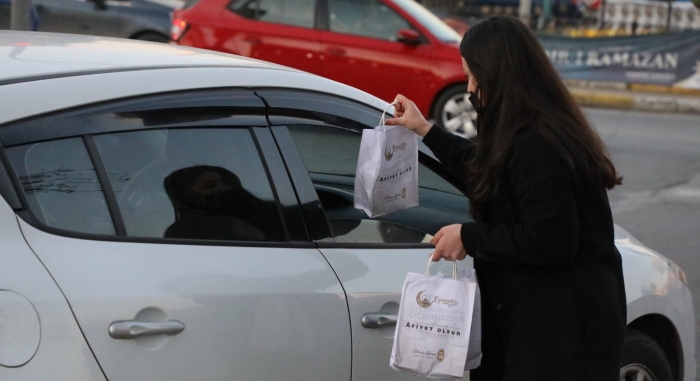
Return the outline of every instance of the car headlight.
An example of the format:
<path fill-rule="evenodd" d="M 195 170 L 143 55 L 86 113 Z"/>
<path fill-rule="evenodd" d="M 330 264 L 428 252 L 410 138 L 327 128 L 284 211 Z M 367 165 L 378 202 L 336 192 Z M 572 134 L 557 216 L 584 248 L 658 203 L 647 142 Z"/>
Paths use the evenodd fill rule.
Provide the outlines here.
<path fill-rule="evenodd" d="M 682 283 L 687 287 L 689 287 L 688 281 L 685 273 L 678 265 L 673 262 L 669 260 L 668 264 L 673 274 L 675 274 Z"/>

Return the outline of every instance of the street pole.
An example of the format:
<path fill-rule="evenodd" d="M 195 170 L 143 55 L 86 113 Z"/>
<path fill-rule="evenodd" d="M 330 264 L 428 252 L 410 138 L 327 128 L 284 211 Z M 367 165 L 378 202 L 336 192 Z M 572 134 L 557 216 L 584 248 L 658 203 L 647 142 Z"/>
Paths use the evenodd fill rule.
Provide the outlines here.
<path fill-rule="evenodd" d="M 532 0 L 520 0 L 519 11 L 519 16 L 522 21 L 527 25 L 530 26 L 531 11 L 532 5 Z"/>
<path fill-rule="evenodd" d="M 10 25 L 12 30 L 20 30 L 27 31 L 31 30 L 30 14 L 31 4 L 31 0 L 11 0 L 11 21 Z"/>
<path fill-rule="evenodd" d="M 666 0 L 668 1 L 667 14 L 667 32 L 671 30 L 671 20 L 672 8 L 672 4 L 671 0 Z"/>
<path fill-rule="evenodd" d="M 552 0 L 543 0 L 542 9 L 538 22 L 537 27 L 538 30 L 542 30 L 546 28 L 551 18 L 552 12 L 551 8 L 552 8 Z"/>

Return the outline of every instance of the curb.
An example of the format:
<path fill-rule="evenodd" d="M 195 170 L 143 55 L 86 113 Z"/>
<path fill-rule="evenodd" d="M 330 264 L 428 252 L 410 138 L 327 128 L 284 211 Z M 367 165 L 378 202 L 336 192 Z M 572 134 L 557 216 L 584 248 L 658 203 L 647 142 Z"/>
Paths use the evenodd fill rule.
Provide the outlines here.
<path fill-rule="evenodd" d="M 700 114 L 700 97 L 692 96 L 675 95 L 647 94 L 616 92 L 595 91 L 591 89 L 569 88 L 570 92 L 580 106 L 608 108 L 654 112 L 663 112 L 696 114 Z"/>
<path fill-rule="evenodd" d="M 687 89 L 678 87 L 670 86 L 655 85 L 645 84 L 629 84 L 627 89 L 631 91 L 642 92 L 647 92 L 667 94 L 689 95 L 696 96 L 700 96 L 700 89 Z"/>
<path fill-rule="evenodd" d="M 659 94 L 668 94 L 688 96 L 700 96 L 700 89 L 689 89 L 673 86 L 636 83 L 632 83 L 608 81 L 578 80 L 565 79 L 561 79 L 567 87 L 574 88 L 588 89 L 622 91 L 626 91 Z"/>
<path fill-rule="evenodd" d="M 584 90 L 570 89 L 570 91 L 575 100 L 582 106 L 587 106 L 611 108 L 630 109 L 634 108 L 635 101 L 634 97 L 626 94 L 611 94 L 587 91 Z"/>

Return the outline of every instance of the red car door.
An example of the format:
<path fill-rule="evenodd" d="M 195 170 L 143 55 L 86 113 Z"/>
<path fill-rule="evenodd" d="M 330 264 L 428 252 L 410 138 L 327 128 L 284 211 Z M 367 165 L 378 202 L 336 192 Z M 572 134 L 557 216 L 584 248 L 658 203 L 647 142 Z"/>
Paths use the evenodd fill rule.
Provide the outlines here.
<path fill-rule="evenodd" d="M 430 58 L 432 47 L 428 40 L 418 34 L 415 43 L 398 42 L 397 34 L 401 30 L 412 29 L 412 25 L 405 19 L 381 0 L 327 0 L 327 15 L 328 29 L 321 32 L 322 51 L 321 60 L 321 75 L 328 78 L 353 86 L 372 94 L 386 101 L 392 101 L 398 92 L 406 95 L 423 105 L 429 105 L 436 90 L 436 83 L 431 80 L 430 65 L 434 65 Z"/>
<path fill-rule="evenodd" d="M 314 28 L 316 11 L 316 0 L 237 0 L 229 3 L 223 13 L 223 28 L 217 31 L 221 45 L 217 49 L 288 66 L 316 74 L 320 73 L 320 32 Z"/>

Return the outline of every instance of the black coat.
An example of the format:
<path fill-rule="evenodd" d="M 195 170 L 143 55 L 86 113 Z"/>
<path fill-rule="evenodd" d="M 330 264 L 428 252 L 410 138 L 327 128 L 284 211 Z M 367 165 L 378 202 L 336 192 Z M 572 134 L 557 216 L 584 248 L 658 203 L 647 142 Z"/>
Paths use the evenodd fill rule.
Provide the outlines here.
<path fill-rule="evenodd" d="M 497 195 L 483 205 L 483 217 L 462 225 L 461 236 L 466 252 L 473 257 L 482 297 L 482 365 L 471 373 L 471 380 L 602 381 L 618 381 L 626 324 L 626 303 L 620 255 L 615 246 L 612 216 L 606 191 L 601 182 L 593 182 L 575 178 L 566 163 L 553 146 L 527 127 L 515 137 L 504 174 L 500 179 Z M 465 163 L 474 153 L 474 144 L 435 125 L 423 140 L 447 169 L 460 178 L 464 178 Z"/>

